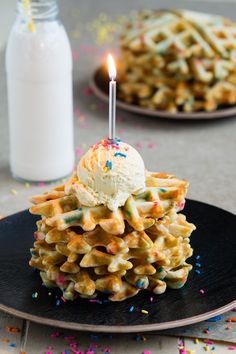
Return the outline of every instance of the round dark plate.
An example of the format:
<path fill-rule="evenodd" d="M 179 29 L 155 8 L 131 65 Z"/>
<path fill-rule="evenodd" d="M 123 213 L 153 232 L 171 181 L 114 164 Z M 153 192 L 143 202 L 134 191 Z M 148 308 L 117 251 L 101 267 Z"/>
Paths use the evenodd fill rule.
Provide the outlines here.
<path fill-rule="evenodd" d="M 236 116 L 236 106 L 225 106 L 216 110 L 208 112 L 207 111 L 191 112 L 188 113 L 184 112 L 179 112 L 173 113 L 162 110 L 157 110 L 145 108 L 137 105 L 127 103 L 127 102 L 117 99 L 117 107 L 125 110 L 130 112 L 148 116 L 154 116 L 159 118 L 176 119 L 186 119 L 184 120 L 193 119 L 208 119 L 225 118 L 229 117 Z M 108 97 L 109 89 L 109 81 L 107 72 L 105 71 L 103 67 L 99 67 L 95 72 L 92 78 L 91 77 L 90 85 L 96 95 L 102 100 L 109 103 L 109 95 Z M 117 83 L 117 90 L 119 90 L 119 80 Z"/>
<path fill-rule="evenodd" d="M 0 309 L 16 316 L 40 323 L 66 328 L 104 332 L 132 332 L 158 330 L 190 324 L 201 321 L 224 312 L 236 306 L 236 239 L 235 235 L 236 221 L 236 216 L 219 208 L 200 202 L 188 200 L 186 205 L 185 212 L 189 221 L 193 222 L 197 227 L 191 238 L 191 243 L 194 249 L 194 256 L 190 259 L 190 263 L 196 264 L 196 255 L 200 255 L 201 275 L 196 274 L 194 270 L 190 273 L 189 279 L 185 286 L 179 290 L 170 289 L 160 296 L 155 296 L 148 292 L 141 292 L 137 296 L 118 303 L 110 302 L 92 303 L 85 299 L 78 299 L 74 302 L 67 302 L 56 305 L 56 295 L 61 296 L 57 290 L 49 290 L 42 286 L 38 272 L 27 266 L 30 256 L 29 249 L 33 243 L 33 234 L 37 217 L 30 215 L 27 210 L 8 217 L 0 221 Z M 38 298 L 32 298 L 32 292 L 38 292 Z M 135 307 L 134 312 L 128 312 L 131 306 Z M 141 313 L 142 309 L 148 310 L 148 314 Z M 154 302 L 149 302 L 152 295 Z M 199 291 L 204 289 L 204 295 Z"/>

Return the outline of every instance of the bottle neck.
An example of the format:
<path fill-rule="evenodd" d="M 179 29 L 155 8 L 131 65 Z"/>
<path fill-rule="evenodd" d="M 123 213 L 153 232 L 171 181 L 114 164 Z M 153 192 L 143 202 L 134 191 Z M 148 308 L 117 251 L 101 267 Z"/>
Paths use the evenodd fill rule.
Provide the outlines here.
<path fill-rule="evenodd" d="M 42 21 L 52 21 L 57 20 L 59 11 L 58 9 L 58 5 L 56 0 L 18 0 L 17 5 L 17 14 L 22 20 L 29 21 L 29 19 L 35 21 L 33 22 Z"/>

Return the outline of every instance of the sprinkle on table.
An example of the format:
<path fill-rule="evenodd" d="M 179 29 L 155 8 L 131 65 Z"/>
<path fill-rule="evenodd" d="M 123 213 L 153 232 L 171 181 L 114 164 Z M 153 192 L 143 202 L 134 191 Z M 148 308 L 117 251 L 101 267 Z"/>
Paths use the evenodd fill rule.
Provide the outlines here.
<path fill-rule="evenodd" d="M 12 195 L 16 196 L 18 193 L 16 189 L 11 189 L 10 191 Z"/>
<path fill-rule="evenodd" d="M 206 322 L 217 322 L 221 320 L 222 318 L 222 316 L 218 315 L 216 316 L 215 316 L 206 320 Z"/>
<path fill-rule="evenodd" d="M 83 149 L 79 147 L 77 147 L 76 150 L 76 156 L 79 157 L 83 154 Z"/>
<path fill-rule="evenodd" d="M 156 144 L 154 143 L 149 143 L 148 146 L 149 149 L 152 149 L 156 148 Z"/>
<path fill-rule="evenodd" d="M 119 30 L 120 26 L 111 19 L 106 13 L 102 12 L 103 13 L 100 13 L 98 17 L 91 22 L 87 24 L 87 30 L 95 35 L 95 40 L 96 44 L 100 44 L 101 45 L 111 43 L 114 37 L 114 34 Z"/>
<path fill-rule="evenodd" d="M 21 331 L 20 328 L 13 326 L 6 326 L 5 328 L 7 332 L 12 333 L 19 333 Z"/>
<path fill-rule="evenodd" d="M 73 62 L 75 62 L 79 60 L 80 56 L 79 52 L 76 50 L 72 50 L 72 56 Z"/>
<path fill-rule="evenodd" d="M 205 291 L 202 289 L 199 290 L 199 291 L 202 295 L 205 294 Z"/>
<path fill-rule="evenodd" d="M 9 344 L 10 347 L 14 347 L 14 348 L 18 346 L 14 343 Z"/>
<path fill-rule="evenodd" d="M 132 306 L 129 308 L 129 312 L 133 312 L 134 310 L 134 306 Z"/>
<path fill-rule="evenodd" d="M 56 338 L 60 337 L 60 333 L 58 332 L 54 332 L 49 336 L 52 338 Z"/>
<path fill-rule="evenodd" d="M 236 317 L 232 317 L 230 318 L 229 318 L 225 321 L 228 322 L 236 323 Z"/>
<path fill-rule="evenodd" d="M 86 119 L 86 116 L 82 114 L 78 116 L 78 117 L 80 123 L 84 123 Z"/>
<path fill-rule="evenodd" d="M 46 186 L 45 182 L 41 181 L 42 182 L 38 182 L 37 186 L 40 187 L 45 187 Z"/>

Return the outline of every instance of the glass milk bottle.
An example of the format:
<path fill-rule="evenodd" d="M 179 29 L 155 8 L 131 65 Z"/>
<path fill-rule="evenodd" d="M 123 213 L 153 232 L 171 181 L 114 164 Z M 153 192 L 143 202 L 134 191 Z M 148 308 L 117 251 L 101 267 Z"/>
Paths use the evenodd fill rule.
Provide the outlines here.
<path fill-rule="evenodd" d="M 56 1 L 52 0 L 22 0 L 17 2 L 17 17 L 8 40 L 6 55 L 6 62 L 8 94 L 10 141 L 10 166 L 14 177 L 30 181 L 52 181 L 66 176 L 72 171 L 74 164 L 73 129 L 72 86 L 72 58 L 70 44 L 64 28 L 58 19 L 58 9 Z"/>

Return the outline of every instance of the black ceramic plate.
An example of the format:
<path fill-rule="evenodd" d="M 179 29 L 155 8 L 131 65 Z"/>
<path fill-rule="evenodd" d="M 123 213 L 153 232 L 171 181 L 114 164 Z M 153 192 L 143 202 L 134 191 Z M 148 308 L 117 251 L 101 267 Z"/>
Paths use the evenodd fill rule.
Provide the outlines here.
<path fill-rule="evenodd" d="M 187 112 L 179 112 L 173 113 L 162 110 L 157 110 L 145 108 L 134 104 L 130 104 L 124 101 L 117 99 L 117 107 L 125 110 L 130 112 L 148 116 L 154 116 L 159 118 L 174 119 L 183 119 L 188 120 L 197 119 L 210 119 L 225 118 L 229 117 L 236 116 L 236 106 L 226 106 L 210 112 L 202 111 L 185 113 Z M 96 95 L 102 100 L 106 102 L 110 101 L 109 100 L 108 93 L 108 85 L 109 81 L 107 71 L 105 71 L 103 66 L 96 70 L 91 80 L 90 84 Z M 119 80 L 118 82 L 117 88 L 119 91 Z"/>
<path fill-rule="evenodd" d="M 194 255 L 189 261 L 194 265 L 196 261 L 195 257 L 200 254 L 201 272 L 200 276 L 193 270 L 190 274 L 187 284 L 181 290 L 170 290 L 159 296 L 154 296 L 147 292 L 141 292 L 135 297 L 120 303 L 105 302 L 99 303 L 92 303 L 85 299 L 79 299 L 74 302 L 67 302 L 57 306 L 55 296 L 61 294 L 56 291 L 51 291 L 52 295 L 48 296 L 49 290 L 42 286 L 38 272 L 33 270 L 27 265 L 30 257 L 29 250 L 33 242 L 33 234 L 37 217 L 30 215 L 28 211 L 21 212 L 6 218 L 0 221 L 0 309 L 17 316 L 37 322 L 67 328 L 105 332 L 131 332 L 155 330 L 181 326 L 201 321 L 231 309 L 236 306 L 236 241 L 235 233 L 236 225 L 236 216 L 219 208 L 188 199 L 185 210 L 188 220 L 196 224 L 197 228 L 191 238 L 191 243 L 194 249 Z M 32 292 L 38 292 L 38 298 L 32 298 Z M 129 312 L 130 306 L 134 306 L 134 312 Z M 142 309 L 148 310 L 148 314 L 141 313 Z M 204 289 L 204 295 L 199 291 Z M 150 296 L 154 298 L 150 303 Z"/>

